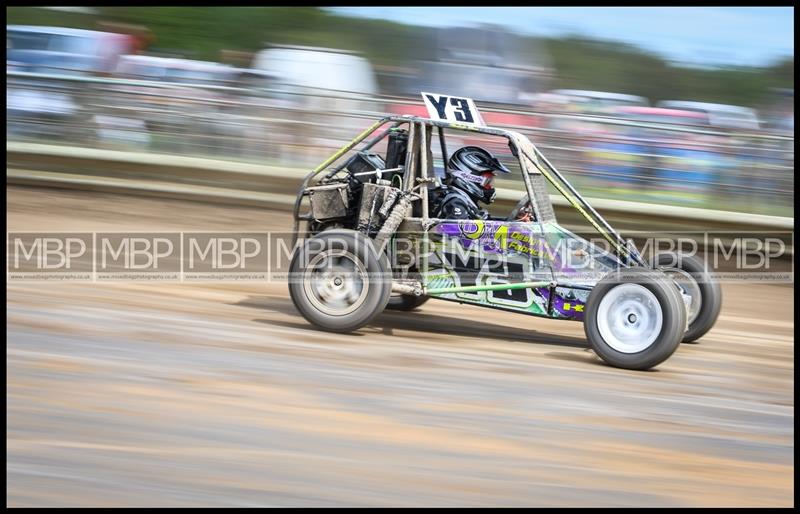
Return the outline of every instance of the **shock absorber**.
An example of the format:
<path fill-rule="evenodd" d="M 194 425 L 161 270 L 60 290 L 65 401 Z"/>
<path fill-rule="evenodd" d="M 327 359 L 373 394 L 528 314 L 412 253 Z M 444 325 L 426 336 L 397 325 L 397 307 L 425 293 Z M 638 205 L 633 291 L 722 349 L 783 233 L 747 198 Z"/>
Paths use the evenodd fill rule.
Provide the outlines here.
<path fill-rule="evenodd" d="M 397 199 L 401 191 L 397 189 L 392 189 L 381 207 L 378 212 L 381 217 L 387 218 L 389 211 L 392 207 Z"/>
<path fill-rule="evenodd" d="M 375 246 L 379 252 L 383 250 L 386 241 L 396 230 L 405 217 L 411 203 L 417 196 L 412 194 L 397 191 L 398 198 L 392 209 L 375 238 Z"/>

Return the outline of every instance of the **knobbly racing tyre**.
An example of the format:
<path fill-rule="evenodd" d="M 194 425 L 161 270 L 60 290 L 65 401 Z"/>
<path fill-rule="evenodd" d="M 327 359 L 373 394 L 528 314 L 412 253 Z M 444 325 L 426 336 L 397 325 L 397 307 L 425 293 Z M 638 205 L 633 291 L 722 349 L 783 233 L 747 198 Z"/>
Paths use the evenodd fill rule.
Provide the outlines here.
<path fill-rule="evenodd" d="M 290 264 L 289 290 L 292 301 L 307 321 L 323 329 L 338 332 L 349 332 L 364 326 L 385 309 L 391 292 L 391 274 L 388 258 L 378 255 L 370 239 L 358 232 L 342 229 L 325 231 L 307 240 L 295 253 Z"/>
<path fill-rule="evenodd" d="M 679 346 L 685 330 L 687 318 L 686 307 L 678 289 L 670 278 L 661 272 L 644 268 L 627 268 L 607 275 L 597 283 L 589 295 L 584 320 L 585 333 L 592 348 L 606 363 L 616 367 L 637 370 L 646 370 L 659 364 L 671 356 Z"/>
<path fill-rule="evenodd" d="M 420 306 L 430 299 L 428 296 L 420 296 L 401 294 L 392 294 L 387 305 L 387 309 L 405 311 L 410 311 Z"/>
<path fill-rule="evenodd" d="M 663 253 L 655 256 L 653 263 L 656 268 L 672 277 L 691 299 L 689 310 L 688 328 L 683 337 L 683 343 L 689 343 L 695 341 L 704 335 L 713 327 L 720 313 L 722 301 L 722 292 L 719 283 L 712 279 L 703 262 L 696 257 L 677 253 Z"/>

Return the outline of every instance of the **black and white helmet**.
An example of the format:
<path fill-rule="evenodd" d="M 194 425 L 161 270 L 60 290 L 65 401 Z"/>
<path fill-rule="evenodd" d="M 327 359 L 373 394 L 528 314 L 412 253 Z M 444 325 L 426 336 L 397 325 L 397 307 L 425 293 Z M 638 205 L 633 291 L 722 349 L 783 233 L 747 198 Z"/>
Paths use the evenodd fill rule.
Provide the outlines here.
<path fill-rule="evenodd" d="M 497 172 L 510 173 L 508 169 L 486 150 L 476 146 L 466 146 L 457 150 L 450 158 L 446 170 L 445 183 L 461 190 L 468 194 L 475 201 L 481 201 L 488 205 L 492 203 L 496 194 L 494 187 L 494 178 Z"/>

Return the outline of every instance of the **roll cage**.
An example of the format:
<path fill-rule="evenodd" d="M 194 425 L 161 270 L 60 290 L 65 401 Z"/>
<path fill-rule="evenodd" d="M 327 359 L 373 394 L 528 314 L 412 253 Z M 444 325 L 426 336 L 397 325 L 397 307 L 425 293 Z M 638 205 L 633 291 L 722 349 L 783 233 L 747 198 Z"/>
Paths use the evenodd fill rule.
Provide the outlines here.
<path fill-rule="evenodd" d="M 304 178 L 293 208 L 293 246 L 299 236 L 300 222 L 309 222 L 313 220 L 312 212 L 300 213 L 304 199 L 309 196 L 309 187 L 326 184 L 347 165 L 347 160 L 341 158 L 362 143 L 357 151 L 369 150 L 389 135 L 391 129 L 409 124 L 409 137 L 402 183 L 403 191 L 410 192 L 415 185 L 432 181 L 427 172 L 432 168 L 429 155 L 433 127 L 437 129 L 443 157 L 448 159 L 444 135 L 445 129 L 504 137 L 507 141 L 512 153 L 518 160 L 527 195 L 531 203 L 538 221 L 555 222 L 555 216 L 546 185 L 545 179 L 566 199 L 609 244 L 620 261 L 629 266 L 648 266 L 640 254 L 595 210 L 587 202 L 529 139 L 517 131 L 458 123 L 405 115 L 382 117 L 319 165 Z M 428 209 L 428 188 L 422 187 L 421 223 L 424 228 L 430 220 Z M 303 233 L 304 238 L 308 235 L 307 229 Z M 342 159 L 338 165 L 330 167 Z"/>

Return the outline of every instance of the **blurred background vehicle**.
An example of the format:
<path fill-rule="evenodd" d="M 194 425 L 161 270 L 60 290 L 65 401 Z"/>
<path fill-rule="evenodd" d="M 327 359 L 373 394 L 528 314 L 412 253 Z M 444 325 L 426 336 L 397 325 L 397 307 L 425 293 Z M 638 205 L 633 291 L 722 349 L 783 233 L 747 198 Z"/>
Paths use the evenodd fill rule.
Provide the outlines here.
<path fill-rule="evenodd" d="M 120 57 L 112 76 L 124 79 L 132 79 L 146 83 L 110 85 L 103 94 L 104 100 L 102 104 L 93 104 L 97 114 L 92 118 L 97 125 L 99 142 L 104 145 L 130 144 L 171 152 L 205 153 L 214 154 L 218 153 L 215 148 L 220 125 L 224 121 L 219 118 L 226 95 L 214 87 L 229 85 L 235 80 L 239 72 L 234 67 L 214 62 L 149 55 L 126 55 Z M 188 132 L 195 135 L 190 140 L 185 137 Z M 185 144 L 191 147 L 184 149 Z"/>
<path fill-rule="evenodd" d="M 129 36 L 106 32 L 57 27 L 9 25 L 7 29 L 7 70 L 38 74 L 52 74 L 62 76 L 85 76 L 107 74 L 112 71 L 120 55 L 127 53 L 133 48 L 133 41 Z M 79 106 L 83 102 L 84 90 L 77 82 L 56 82 L 31 79 L 18 82 L 7 88 L 7 120 L 7 130 L 16 136 L 25 137 L 34 126 L 37 134 L 64 141 L 75 141 L 88 137 L 91 133 L 91 124 Z"/>
<path fill-rule="evenodd" d="M 646 98 L 635 95 L 608 92 L 568 89 L 558 89 L 550 92 L 551 94 L 560 96 L 566 99 L 566 109 L 573 112 L 578 112 L 586 114 L 608 114 L 613 112 L 616 107 L 621 106 L 648 106 L 649 104 Z"/>
<path fill-rule="evenodd" d="M 589 153 L 590 163 L 589 169 L 611 188 L 615 188 L 632 199 L 647 201 L 655 199 L 670 200 L 678 204 L 691 205 L 702 204 L 720 178 L 722 159 L 713 149 L 719 141 L 712 136 L 694 132 L 690 129 L 709 128 L 709 117 L 703 112 L 655 107 L 627 106 L 616 108 L 613 113 L 622 120 L 635 122 L 629 125 L 610 125 L 609 137 L 594 137 Z"/>
<path fill-rule="evenodd" d="M 280 78 L 283 84 L 298 88 L 319 89 L 355 93 L 366 95 L 376 95 L 378 91 L 376 79 L 371 63 L 354 52 L 338 49 L 289 45 L 274 45 L 259 52 L 253 57 L 252 69 L 260 70 Z"/>
<path fill-rule="evenodd" d="M 297 120 L 317 124 L 319 128 L 308 132 L 303 125 L 295 125 L 296 140 L 306 140 L 311 148 L 330 145 L 352 133 L 368 126 L 367 121 L 337 114 L 363 111 L 376 112 L 379 105 L 371 100 L 379 93 L 375 73 L 371 63 L 356 52 L 339 49 L 290 45 L 272 45 L 255 54 L 251 64 L 252 69 L 261 71 L 277 79 L 286 93 L 283 98 L 294 106 L 296 111 L 304 111 L 312 115 L 302 116 Z M 319 159 L 319 153 L 313 150 L 305 153 L 309 163 Z"/>
<path fill-rule="evenodd" d="M 699 112 L 707 115 L 710 126 L 728 129 L 758 130 L 760 126 L 757 114 L 754 109 L 738 106 L 703 102 L 687 101 L 665 100 L 657 103 L 657 106 L 669 109 L 679 109 Z"/>
<path fill-rule="evenodd" d="M 130 36 L 107 32 L 57 27 L 10 25 L 7 28 L 7 63 L 16 71 L 23 71 L 39 73 L 82 74 L 90 74 L 107 73 L 114 69 L 120 56 L 129 53 L 135 44 Z"/>

